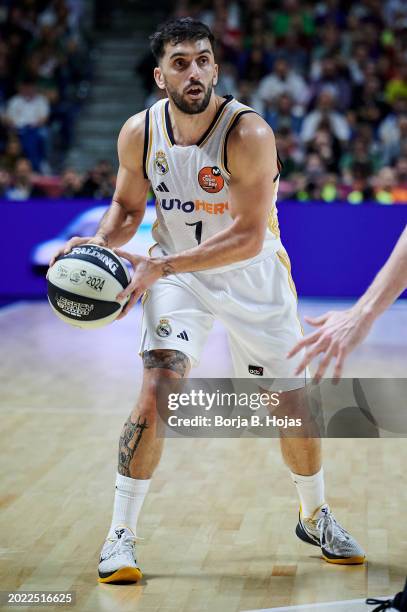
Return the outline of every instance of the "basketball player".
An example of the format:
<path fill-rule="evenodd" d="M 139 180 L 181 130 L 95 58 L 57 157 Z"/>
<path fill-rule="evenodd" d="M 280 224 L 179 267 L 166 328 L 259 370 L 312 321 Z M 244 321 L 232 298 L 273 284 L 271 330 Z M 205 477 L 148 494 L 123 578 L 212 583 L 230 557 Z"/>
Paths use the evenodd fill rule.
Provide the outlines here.
<path fill-rule="evenodd" d="M 369 332 L 373 323 L 399 296 L 407 287 L 407 226 L 406 226 L 387 262 L 379 272 L 371 285 L 358 301 L 350 309 L 342 311 L 330 311 L 316 318 L 305 317 L 306 321 L 319 329 L 299 341 L 289 353 L 288 358 L 293 357 L 301 352 L 306 346 L 311 348 L 305 355 L 296 369 L 297 375 L 305 369 L 317 354 L 324 353 L 314 378 L 319 383 L 332 359 L 336 358 L 333 376 L 337 381 L 341 378 L 344 362 L 347 355 L 362 342 Z"/>
<path fill-rule="evenodd" d="M 133 264 L 134 272 L 131 283 L 117 298 L 132 294 L 123 317 L 143 293 L 144 311 L 140 352 L 144 366 L 142 387 L 138 403 L 124 425 L 120 439 L 118 468 L 112 522 L 101 555 L 98 578 L 101 582 L 136 581 L 142 576 L 135 557 L 135 532 L 141 507 L 162 452 L 163 441 L 156 436 L 156 396 L 163 379 L 187 377 L 190 367 L 198 363 L 205 340 L 216 317 L 227 328 L 235 376 L 257 378 L 260 386 L 263 378 L 291 378 L 294 367 L 286 358 L 289 348 L 301 338 L 295 289 L 291 276 L 288 256 L 280 241 L 276 208 L 279 173 L 279 163 L 273 131 L 256 113 L 230 96 L 222 98 L 214 93 L 219 71 L 214 58 L 214 37 L 205 25 L 190 18 L 182 18 L 165 23 L 151 38 L 151 47 L 158 64 L 154 71 L 155 82 L 169 97 L 127 120 L 119 136 L 118 147 L 120 165 L 114 198 L 94 237 L 76 238 L 69 241 L 62 252 L 68 253 L 73 246 L 88 242 L 115 248 L 126 243 L 138 228 L 145 212 L 147 192 L 151 183 L 156 197 L 157 220 L 153 227 L 154 246 L 150 250 L 150 257 L 143 257 L 115 250 Z M 325 561 L 342 564 L 363 563 L 365 555 L 358 543 L 337 523 L 325 499 L 320 440 L 305 429 L 300 437 L 281 437 L 282 453 L 297 488 L 301 506 L 296 533 L 306 543 L 320 548 Z M 301 410 L 305 377 L 300 375 L 280 397 L 280 405 L 288 412 Z M 300 353 L 293 363 L 295 368 L 303 357 Z"/>

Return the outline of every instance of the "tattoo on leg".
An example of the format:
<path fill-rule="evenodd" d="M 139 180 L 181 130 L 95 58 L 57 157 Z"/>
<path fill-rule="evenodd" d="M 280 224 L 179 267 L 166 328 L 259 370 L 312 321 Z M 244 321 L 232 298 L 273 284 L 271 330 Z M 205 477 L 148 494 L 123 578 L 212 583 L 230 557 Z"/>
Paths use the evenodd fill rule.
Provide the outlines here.
<path fill-rule="evenodd" d="M 131 420 L 130 416 L 124 425 L 120 438 L 119 445 L 118 468 L 119 474 L 130 477 L 130 464 L 132 459 L 141 440 L 144 430 L 148 428 L 147 421 L 145 418 L 143 422 L 139 416 L 134 424 Z"/>
<path fill-rule="evenodd" d="M 168 369 L 178 373 L 182 378 L 184 376 L 189 364 L 189 359 L 183 352 L 176 350 L 159 350 L 145 351 L 143 355 L 143 361 L 145 369 L 155 369 L 153 368 Z"/>

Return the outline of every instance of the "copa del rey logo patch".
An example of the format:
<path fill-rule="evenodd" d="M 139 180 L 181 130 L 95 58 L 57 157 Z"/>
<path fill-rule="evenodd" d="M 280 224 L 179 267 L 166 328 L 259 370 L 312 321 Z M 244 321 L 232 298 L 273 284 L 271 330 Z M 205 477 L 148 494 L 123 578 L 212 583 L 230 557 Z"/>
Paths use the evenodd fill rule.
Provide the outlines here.
<path fill-rule="evenodd" d="M 211 167 L 207 166 L 201 169 L 198 174 L 198 183 L 202 189 L 209 193 L 218 193 L 223 189 L 224 185 L 224 180 L 221 173 L 220 169 L 216 166 Z"/>

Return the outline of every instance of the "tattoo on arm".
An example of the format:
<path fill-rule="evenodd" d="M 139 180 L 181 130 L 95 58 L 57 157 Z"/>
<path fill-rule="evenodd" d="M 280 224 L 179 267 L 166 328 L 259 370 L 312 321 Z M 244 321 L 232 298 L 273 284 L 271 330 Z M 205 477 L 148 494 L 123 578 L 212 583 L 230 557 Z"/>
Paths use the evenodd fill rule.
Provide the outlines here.
<path fill-rule="evenodd" d="M 174 268 L 170 263 L 166 262 L 163 265 L 162 272 L 162 276 L 164 277 L 168 277 L 168 276 L 176 273 Z"/>
<path fill-rule="evenodd" d="M 181 351 L 165 349 L 167 350 L 160 350 L 144 351 L 143 356 L 144 367 L 147 369 L 155 369 L 153 368 L 168 369 L 174 371 L 183 378 L 189 365 L 189 358 Z"/>
<path fill-rule="evenodd" d="M 108 238 L 106 234 L 102 232 L 98 231 L 96 234 L 96 236 L 102 238 L 104 240 L 106 248 L 108 245 Z"/>
<path fill-rule="evenodd" d="M 147 421 L 146 419 L 142 420 L 139 416 L 134 424 L 131 420 L 130 416 L 124 425 L 120 438 L 119 445 L 118 468 L 119 474 L 130 477 L 130 464 L 136 451 L 136 450 L 140 443 L 144 430 L 148 428 Z"/>

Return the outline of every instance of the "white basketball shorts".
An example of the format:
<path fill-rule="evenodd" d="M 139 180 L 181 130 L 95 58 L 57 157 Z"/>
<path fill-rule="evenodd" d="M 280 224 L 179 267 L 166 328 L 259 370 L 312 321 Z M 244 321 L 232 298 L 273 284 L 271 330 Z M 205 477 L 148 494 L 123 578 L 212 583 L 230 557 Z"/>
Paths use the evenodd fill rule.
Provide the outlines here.
<path fill-rule="evenodd" d="M 199 363 L 203 347 L 215 319 L 219 320 L 226 329 L 236 378 L 258 378 L 260 387 L 262 378 L 297 379 L 289 388 L 298 388 L 304 386 L 309 373 L 295 377 L 294 372 L 303 356 L 303 351 L 290 360 L 286 358 L 287 353 L 302 337 L 303 333 L 297 314 L 297 295 L 291 275 L 289 258 L 285 250 L 281 249 L 262 260 L 244 267 L 220 273 L 195 272 L 179 274 L 158 280 L 146 293 L 143 300 L 143 317 L 140 353 L 156 349 L 171 349 L 181 351 L 189 357 L 193 367 Z"/>

